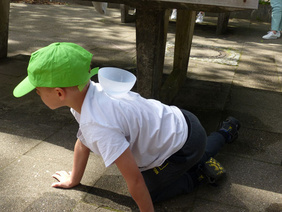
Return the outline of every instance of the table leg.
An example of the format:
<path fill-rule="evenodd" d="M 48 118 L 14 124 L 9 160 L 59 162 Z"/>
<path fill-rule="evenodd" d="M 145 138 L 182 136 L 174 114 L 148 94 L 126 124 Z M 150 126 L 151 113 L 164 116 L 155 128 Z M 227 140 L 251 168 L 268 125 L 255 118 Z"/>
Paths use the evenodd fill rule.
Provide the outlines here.
<path fill-rule="evenodd" d="M 8 49 L 8 43 L 9 19 L 10 1 L 11 0 L 1 0 L 0 3 L 0 58 L 4 58 L 7 57 Z"/>
<path fill-rule="evenodd" d="M 223 13 L 219 13 L 218 15 L 218 19 L 216 33 L 218 35 L 224 34 L 227 31 L 228 25 L 230 14 L 230 12 L 225 12 Z"/>
<path fill-rule="evenodd" d="M 140 8 L 136 8 L 136 37 L 137 59 L 137 89 L 139 93 L 143 96 L 147 98 L 152 98 L 159 99 L 159 94 L 161 86 L 163 73 L 165 50 L 166 43 L 168 22 L 169 16 L 168 11 L 164 9 L 153 9 L 148 6 Z"/>
<path fill-rule="evenodd" d="M 121 14 L 121 23 L 127 23 L 134 22 L 135 20 L 135 14 L 131 15 L 130 16 L 129 11 L 130 7 L 124 4 L 120 4 Z"/>
<path fill-rule="evenodd" d="M 161 93 L 160 100 L 166 103 L 170 103 L 177 94 L 180 88 L 184 83 L 186 78 L 189 60 L 192 41 L 194 30 L 196 11 L 182 10 L 178 10 L 177 13 L 176 29 L 175 44 L 174 57 L 173 70 L 166 80 L 161 89 Z"/>

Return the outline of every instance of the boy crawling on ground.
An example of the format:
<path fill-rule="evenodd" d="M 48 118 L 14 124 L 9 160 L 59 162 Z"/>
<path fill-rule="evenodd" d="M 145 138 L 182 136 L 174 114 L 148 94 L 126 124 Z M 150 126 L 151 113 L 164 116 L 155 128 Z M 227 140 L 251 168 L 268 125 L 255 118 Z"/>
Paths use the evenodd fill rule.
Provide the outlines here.
<path fill-rule="evenodd" d="M 74 150 L 73 170 L 70 174 L 64 171 L 57 172 L 52 176 L 59 181 L 54 183 L 52 187 L 71 188 L 80 184 L 86 165 L 91 150 L 102 157 L 106 167 L 115 163 L 125 180 L 129 191 L 141 211 L 154 211 L 153 202 L 158 202 L 182 194 L 189 193 L 205 179 L 213 181 L 225 172 L 222 166 L 213 158 L 224 144 L 232 142 L 237 138 L 240 125 L 239 121 L 232 117 L 228 117 L 226 121 L 222 122 L 220 129 L 207 137 L 205 132 L 197 117 L 190 112 L 171 106 L 166 105 L 156 100 L 143 98 L 135 92 L 131 92 L 121 97 L 115 98 L 106 94 L 100 84 L 90 81 L 91 77 L 97 73 L 97 69 L 90 70 L 91 54 L 83 48 L 73 43 L 54 43 L 35 52 L 31 56 L 28 67 L 28 76 L 14 89 L 14 96 L 20 97 L 35 89 L 42 100 L 51 110 L 64 106 L 68 106 L 79 124 L 78 137 Z"/>

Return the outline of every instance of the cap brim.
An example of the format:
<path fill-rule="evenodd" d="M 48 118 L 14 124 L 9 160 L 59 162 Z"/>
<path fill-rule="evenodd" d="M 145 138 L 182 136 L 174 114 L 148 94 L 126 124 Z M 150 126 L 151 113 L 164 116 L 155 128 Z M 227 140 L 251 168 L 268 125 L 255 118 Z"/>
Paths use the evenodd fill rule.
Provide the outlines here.
<path fill-rule="evenodd" d="M 25 95 L 35 89 L 35 86 L 32 85 L 29 80 L 27 76 L 22 82 L 17 85 L 13 92 L 13 95 L 16 97 L 21 97 Z"/>

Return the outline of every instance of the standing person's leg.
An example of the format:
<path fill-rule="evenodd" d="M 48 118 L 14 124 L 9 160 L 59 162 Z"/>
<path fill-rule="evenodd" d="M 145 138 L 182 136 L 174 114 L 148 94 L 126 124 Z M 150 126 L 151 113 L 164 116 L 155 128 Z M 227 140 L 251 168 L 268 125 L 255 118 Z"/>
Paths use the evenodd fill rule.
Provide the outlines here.
<path fill-rule="evenodd" d="M 282 10 L 281 12 L 281 19 L 279 28 L 280 34 L 281 37 L 282 29 Z"/>
<path fill-rule="evenodd" d="M 280 1 L 280 24 L 278 30 L 280 31 L 280 35 L 281 37 L 282 29 L 282 1 Z"/>
<path fill-rule="evenodd" d="M 276 39 L 280 37 L 281 35 L 281 30 L 282 22 L 281 24 L 282 14 L 282 1 L 280 0 L 271 0 L 270 2 L 272 9 L 271 29 L 271 31 L 267 32 L 269 33 L 265 35 L 261 38 L 266 39 Z"/>
<path fill-rule="evenodd" d="M 272 9 L 272 13 L 271 28 L 272 31 L 280 32 L 281 31 L 281 27 L 282 11 L 282 1 L 280 0 L 271 0 L 270 4 L 271 4 Z"/>

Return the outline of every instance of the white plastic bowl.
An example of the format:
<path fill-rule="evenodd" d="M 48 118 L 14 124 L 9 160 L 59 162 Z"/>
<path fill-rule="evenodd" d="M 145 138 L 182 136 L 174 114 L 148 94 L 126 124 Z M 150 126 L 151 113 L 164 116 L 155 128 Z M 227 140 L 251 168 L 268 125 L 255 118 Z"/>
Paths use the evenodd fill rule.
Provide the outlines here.
<path fill-rule="evenodd" d="M 125 70 L 117 68 L 111 67 L 107 67 L 99 69 L 98 74 L 98 79 L 100 84 L 106 93 L 113 96 L 121 95 L 127 93 L 131 90 L 134 85 L 136 81 L 136 79 L 135 75 Z"/>

